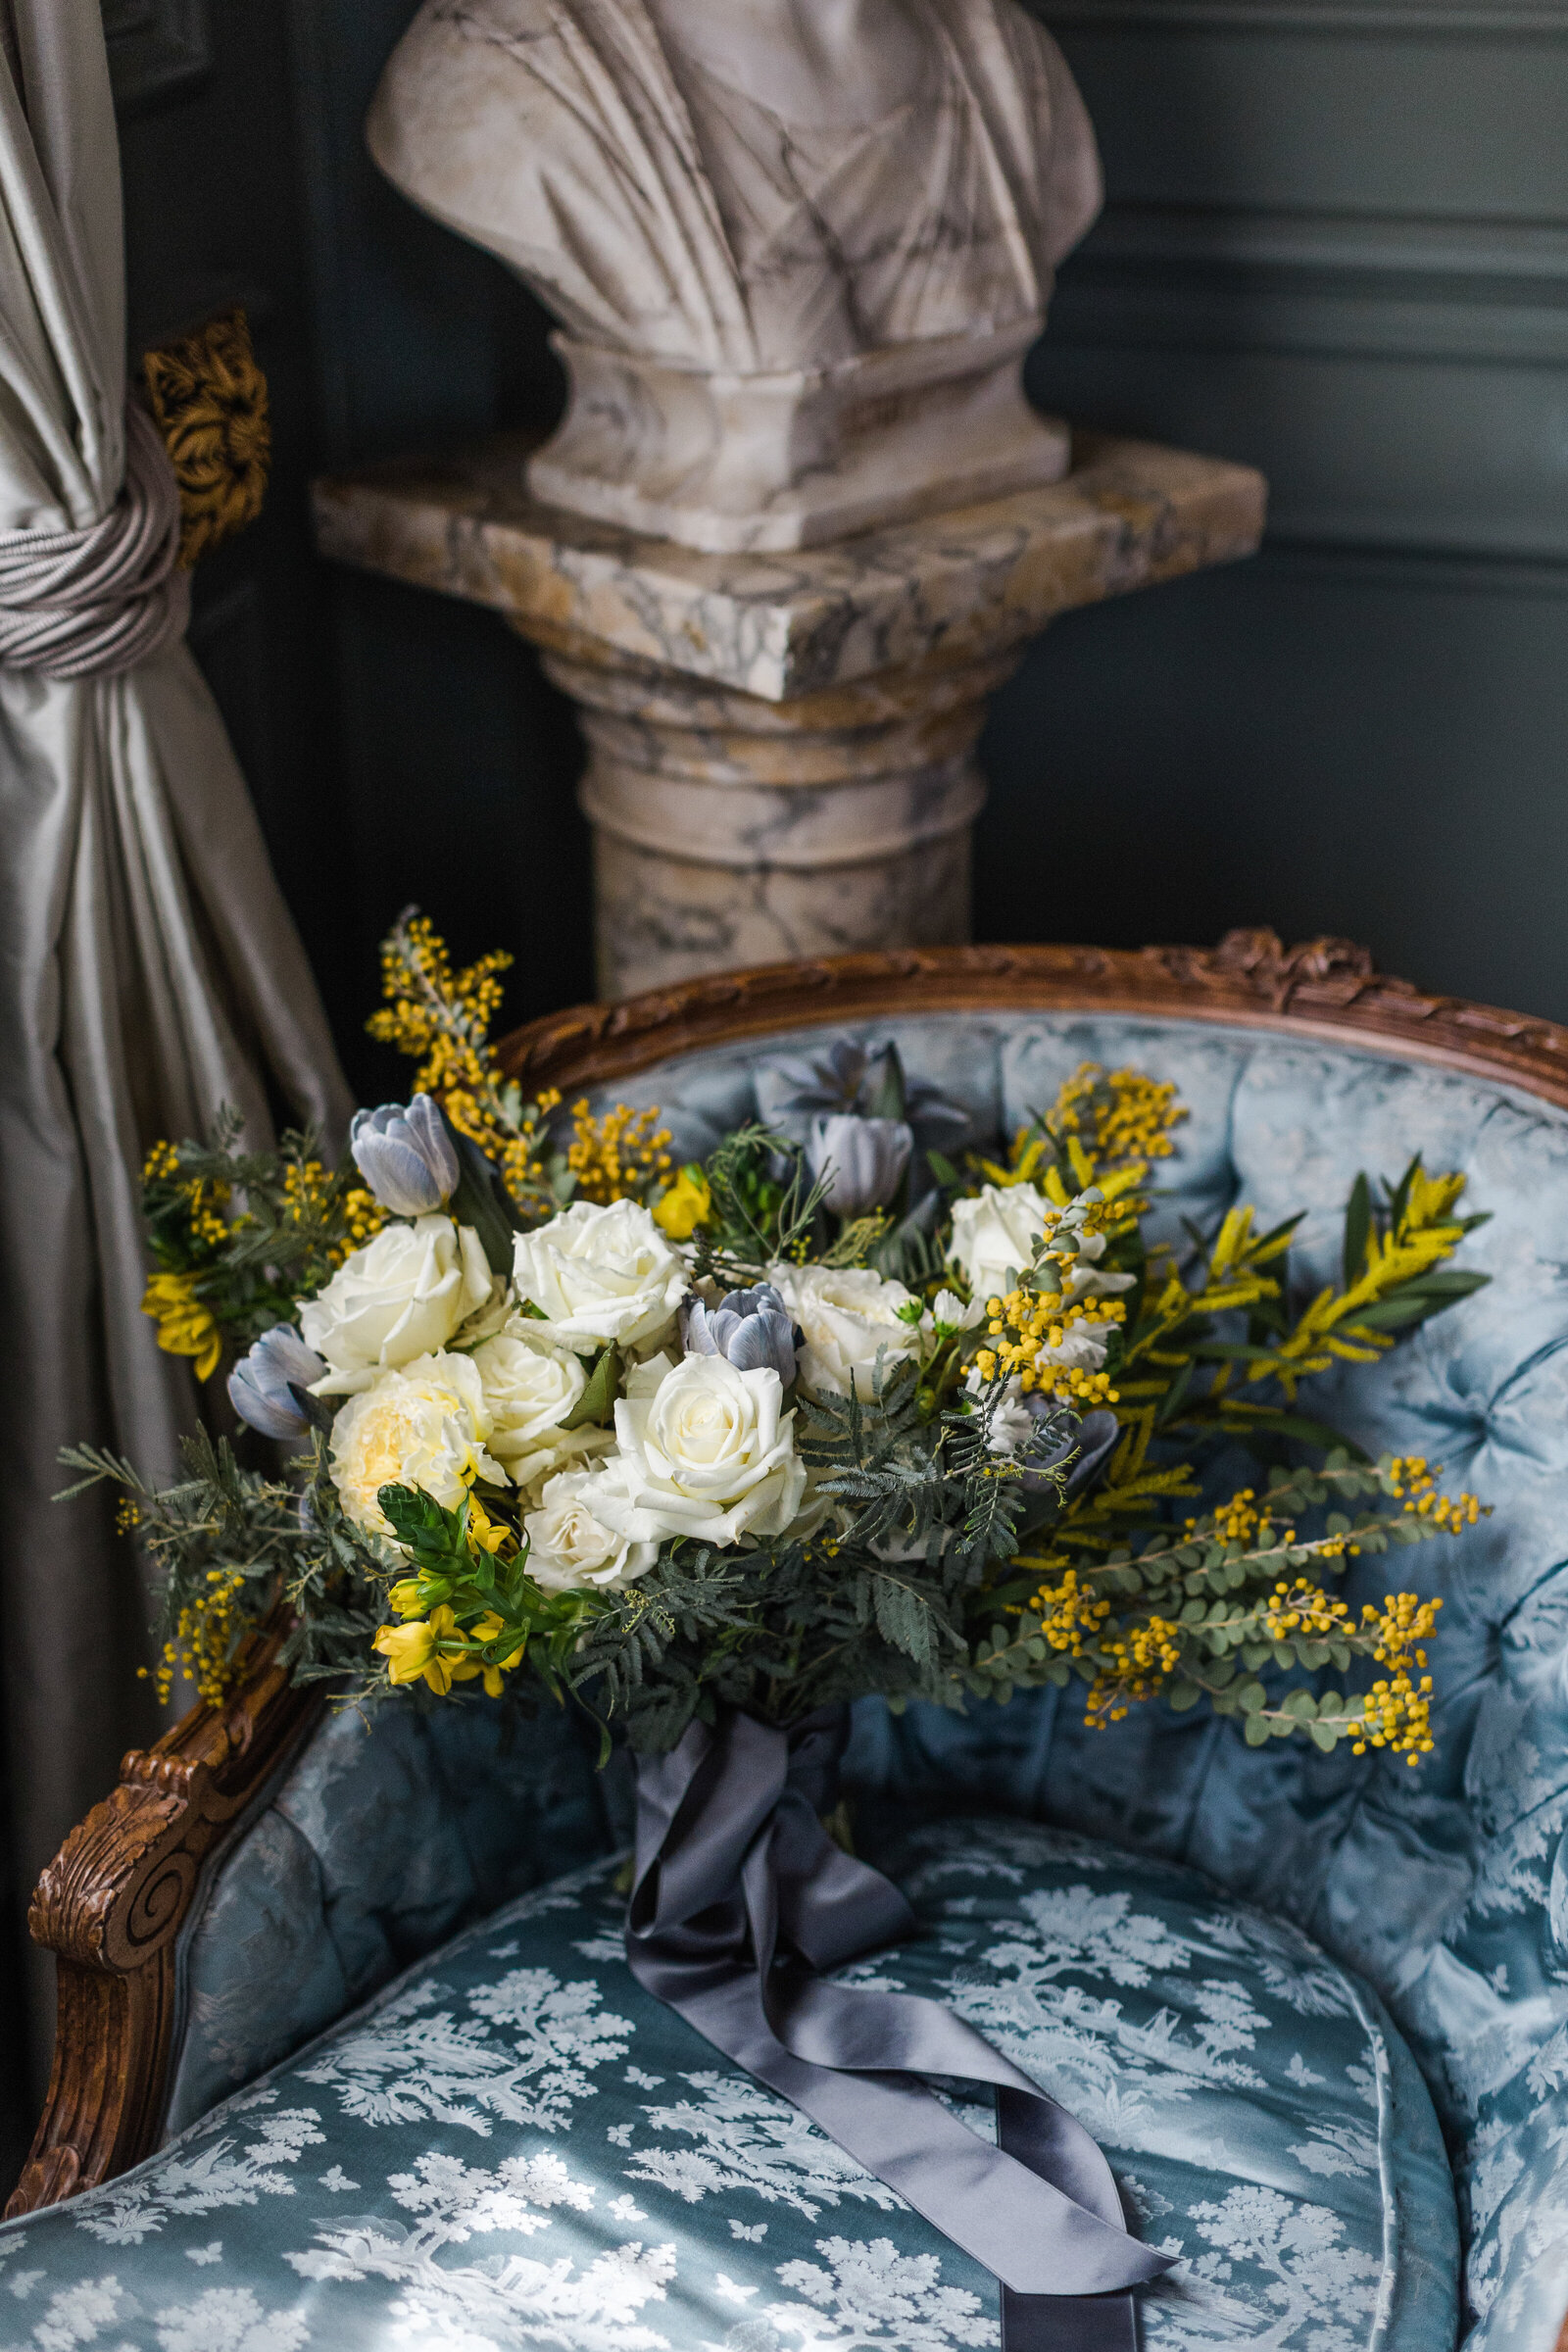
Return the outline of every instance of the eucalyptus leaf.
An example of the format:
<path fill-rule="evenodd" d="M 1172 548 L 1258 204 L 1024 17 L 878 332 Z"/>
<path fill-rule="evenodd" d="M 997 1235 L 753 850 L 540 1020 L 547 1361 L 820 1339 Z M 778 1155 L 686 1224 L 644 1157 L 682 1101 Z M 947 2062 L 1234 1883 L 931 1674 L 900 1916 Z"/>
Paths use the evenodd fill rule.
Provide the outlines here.
<path fill-rule="evenodd" d="M 570 1412 L 560 1425 L 563 1431 L 569 1432 L 592 1423 L 608 1423 L 619 1390 L 619 1351 L 612 1344 L 596 1358 L 583 1393 Z"/>

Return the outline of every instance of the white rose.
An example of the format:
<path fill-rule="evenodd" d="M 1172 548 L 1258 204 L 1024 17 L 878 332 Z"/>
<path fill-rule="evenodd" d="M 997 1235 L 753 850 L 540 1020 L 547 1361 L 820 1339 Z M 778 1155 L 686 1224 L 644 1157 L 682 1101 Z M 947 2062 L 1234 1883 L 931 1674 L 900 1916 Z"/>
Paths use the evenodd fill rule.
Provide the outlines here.
<path fill-rule="evenodd" d="M 950 1260 L 958 1266 L 979 1305 L 1009 1288 L 1008 1274 L 1022 1274 L 1032 1263 L 1035 1243 L 1044 1229 L 1053 1205 L 1030 1184 L 1007 1187 L 986 1186 L 978 1196 L 954 1201 Z M 1089 1297 L 1118 1294 L 1133 1286 L 1134 1275 L 1098 1272 L 1096 1264 L 1107 1246 L 1104 1233 L 1080 1237 L 1079 1255 L 1070 1264 L 1054 1266 L 1048 1285 L 1057 1284 L 1065 1304 Z"/>
<path fill-rule="evenodd" d="M 330 1439 L 333 1478 L 348 1517 L 371 1533 L 389 1538 L 393 1532 L 378 1503 L 379 1489 L 387 1484 L 416 1487 L 449 1509 L 456 1508 L 477 1475 L 507 1485 L 508 1473 L 485 1451 L 491 1424 L 479 1376 L 468 1357 L 438 1353 L 416 1359 L 404 1370 L 384 1373 L 373 1386 L 352 1396 L 335 1416 Z"/>
<path fill-rule="evenodd" d="M 956 1200 L 952 1208 L 953 1228 L 950 1257 L 967 1280 L 973 1298 L 982 1302 L 1011 1287 L 1006 1277 L 1019 1274 L 1031 1266 L 1035 1244 L 1044 1229 L 1051 1205 L 1031 1184 L 1008 1187 L 986 1186 L 977 1197 Z"/>
<path fill-rule="evenodd" d="M 368 1388 L 376 1375 L 445 1347 L 464 1321 L 491 1298 L 491 1273 L 476 1233 L 435 1213 L 384 1227 L 364 1249 L 354 1251 L 321 1292 L 300 1310 L 305 1341 L 326 1360 L 330 1371 L 315 1388 L 322 1396 L 346 1395 Z"/>
<path fill-rule="evenodd" d="M 491 1451 L 506 1463 L 536 1449 L 546 1432 L 558 1429 L 583 1396 L 588 1378 L 579 1355 L 550 1336 L 543 1325 L 515 1317 L 504 1332 L 473 1348 L 471 1359 L 479 1374 L 492 1423 Z"/>
<path fill-rule="evenodd" d="M 858 1397 L 871 1396 L 878 1349 L 885 1349 L 884 1366 L 888 1369 L 912 1354 L 920 1344 L 915 1329 L 898 1313 L 914 1302 L 904 1285 L 868 1270 L 782 1265 L 772 1268 L 769 1276 L 804 1334 L 805 1344 L 798 1356 L 799 1376 L 808 1391 L 849 1395 L 852 1373 Z"/>
<path fill-rule="evenodd" d="M 559 1473 L 581 1470 L 612 1451 L 615 1442 L 613 1431 L 589 1424 L 572 1431 L 547 1430 L 530 1449 L 507 1459 L 507 1468 L 514 1486 L 521 1492 L 526 1509 L 540 1507 L 546 1483 Z"/>
<path fill-rule="evenodd" d="M 677 1309 L 689 1282 L 686 1265 L 644 1207 L 629 1200 L 603 1206 L 579 1201 L 538 1229 L 515 1238 L 514 1282 L 518 1295 L 540 1308 L 547 1321 L 539 1327 L 579 1353 L 591 1353 L 612 1341 L 629 1348 L 662 1337 Z"/>
<path fill-rule="evenodd" d="M 723 1546 L 745 1535 L 781 1535 L 796 1518 L 807 1476 L 793 1446 L 793 1412 L 782 1413 L 782 1384 L 771 1366 L 743 1371 L 718 1356 L 689 1356 L 674 1367 L 662 1356 L 633 1370 L 627 1381 L 627 1394 L 614 1407 L 618 1453 L 602 1471 L 594 1514 L 635 1542 L 688 1536 Z"/>
<path fill-rule="evenodd" d="M 544 1591 L 558 1592 L 589 1586 L 601 1589 L 619 1588 L 646 1574 L 658 1558 L 657 1541 L 632 1541 L 598 1515 L 595 1502 L 605 1491 L 605 1475 L 576 1469 L 553 1476 L 544 1487 L 540 1508 L 525 1515 L 523 1524 L 529 1540 L 527 1572 Z"/>

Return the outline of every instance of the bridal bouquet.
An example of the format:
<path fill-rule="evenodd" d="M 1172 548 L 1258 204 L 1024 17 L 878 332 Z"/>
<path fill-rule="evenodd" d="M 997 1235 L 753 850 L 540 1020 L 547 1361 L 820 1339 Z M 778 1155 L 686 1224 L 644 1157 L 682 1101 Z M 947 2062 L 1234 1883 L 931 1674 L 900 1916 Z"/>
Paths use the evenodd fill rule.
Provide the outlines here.
<path fill-rule="evenodd" d="M 1485 1279 L 1447 1263 L 1466 1233 L 1461 1178 L 1412 1165 L 1380 1189 L 1359 1177 L 1347 1202 L 1341 1279 L 1302 1291 L 1289 1263 L 1296 1218 L 1263 1232 L 1245 1207 L 1173 1238 L 1152 1216 L 1183 1110 L 1168 1084 L 1086 1063 L 1009 1138 L 975 1139 L 965 1110 L 906 1075 L 892 1042 L 838 1043 L 756 1070 L 757 1114 L 678 1169 L 658 1112 L 522 1100 L 488 1045 L 501 958 L 455 975 L 429 926 L 408 916 L 387 941 L 381 1035 L 419 1059 L 412 1100 L 356 1115 L 350 1167 L 329 1172 L 300 1137 L 271 1156 L 240 1152 L 233 1131 L 154 1152 L 145 1185 L 160 1339 L 225 1389 L 253 1458 L 209 1433 L 190 1442 L 186 1481 L 155 1493 L 126 1464 L 83 1446 L 67 1455 L 86 1483 L 118 1481 L 126 1524 L 166 1572 L 165 1690 L 182 1662 L 208 1697 L 222 1699 L 251 1630 L 282 1607 L 295 1677 L 332 1677 L 357 1703 L 575 1703 L 634 1750 L 639 1804 L 624 1945 L 633 1976 L 733 2062 L 786 2097 L 1002 2282 L 1005 2341 L 1056 2342 L 1070 2296 L 1072 2341 L 1110 2352 L 1137 2340 L 1130 2292 L 1170 2261 L 1132 2237 L 1108 2163 L 1081 2124 L 950 2008 L 833 1975 L 915 1927 L 898 1887 L 827 1835 L 853 1698 L 953 1705 L 1080 1677 L 1095 1725 L 1153 1697 L 1235 1716 L 1249 1743 L 1296 1735 L 1420 1758 L 1433 1746 L 1424 1647 L 1440 1605 L 1397 1591 L 1353 1612 L 1334 1587 L 1349 1558 L 1470 1525 L 1482 1507 L 1419 1458 L 1371 1460 L 1312 1415 L 1301 1389 L 1337 1362 L 1369 1362 Z M 935 2079 L 996 2089 L 995 2146 L 921 2085 Z"/>
<path fill-rule="evenodd" d="M 150 1314 L 261 1441 L 194 1437 L 182 1484 L 155 1493 L 123 1462 L 85 1446 L 65 1456 L 85 1483 L 118 1482 L 124 1523 L 164 1572 L 164 1688 L 179 1666 L 220 1699 L 244 1636 L 283 1603 L 294 1675 L 336 1680 L 356 1701 L 564 1698 L 652 1757 L 733 1713 L 783 1728 L 864 1693 L 954 1705 L 1078 1678 L 1095 1724 L 1153 1697 L 1234 1716 L 1250 1743 L 1296 1735 L 1420 1758 L 1433 1745 L 1424 1648 L 1440 1604 L 1397 1592 L 1352 1612 L 1334 1587 L 1349 1559 L 1470 1525 L 1481 1508 L 1421 1458 L 1371 1459 L 1312 1415 L 1300 1392 L 1337 1362 L 1368 1362 L 1486 1279 L 1448 1263 L 1475 1218 L 1457 1213 L 1465 1179 L 1412 1165 L 1384 1186 L 1358 1178 L 1346 1206 L 1341 1280 L 1301 1295 L 1289 1255 L 1298 1218 L 1261 1232 L 1248 1208 L 1155 1245 L 1150 1215 L 1184 1112 L 1169 1085 L 1086 1064 L 1012 1135 L 972 1144 L 965 1110 L 906 1075 L 893 1044 L 838 1044 L 760 1068 L 757 1113 L 701 1161 L 674 1167 L 659 1113 L 522 1100 L 489 1047 L 503 956 L 456 974 L 427 923 L 405 916 L 384 948 L 387 1004 L 370 1026 L 420 1063 L 410 1102 L 357 1114 L 350 1167 L 328 1171 L 303 1137 L 265 1156 L 239 1150 L 233 1131 L 154 1151 L 146 1171 Z"/>

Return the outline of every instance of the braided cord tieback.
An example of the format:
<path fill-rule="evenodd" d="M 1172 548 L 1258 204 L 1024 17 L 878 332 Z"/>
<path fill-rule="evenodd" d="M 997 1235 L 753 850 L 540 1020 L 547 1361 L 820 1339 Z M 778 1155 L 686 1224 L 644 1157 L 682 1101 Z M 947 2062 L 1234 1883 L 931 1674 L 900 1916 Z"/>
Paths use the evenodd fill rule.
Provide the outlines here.
<path fill-rule="evenodd" d="M 180 526 L 180 495 L 167 451 L 155 424 L 136 404 L 127 401 L 125 478 L 117 502 L 100 521 L 80 529 L 58 532 L 15 531 L 0 533 L 0 665 L 64 680 L 119 674 L 148 657 L 187 624 L 189 580 L 176 570 Z"/>
<path fill-rule="evenodd" d="M 122 673 L 184 630 L 189 616 L 189 569 L 201 555 L 253 520 L 264 501 L 270 454 L 267 384 L 253 355 L 244 312 L 235 310 L 173 345 L 148 354 L 143 367 L 152 416 L 135 400 L 126 401 L 125 479 L 115 505 L 99 522 L 74 531 L 0 533 L 0 665 L 65 680 Z"/>

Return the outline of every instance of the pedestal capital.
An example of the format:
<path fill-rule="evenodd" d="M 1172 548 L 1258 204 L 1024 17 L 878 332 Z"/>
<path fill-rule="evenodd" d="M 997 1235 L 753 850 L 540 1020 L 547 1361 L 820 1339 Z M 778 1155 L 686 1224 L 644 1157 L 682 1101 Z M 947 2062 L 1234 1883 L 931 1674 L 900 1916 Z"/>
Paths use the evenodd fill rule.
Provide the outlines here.
<path fill-rule="evenodd" d="M 493 609 L 544 651 L 547 671 L 576 703 L 590 753 L 578 799 L 593 829 L 598 968 L 608 998 L 679 981 L 703 971 L 867 947 L 937 945 L 969 936 L 970 833 L 985 794 L 975 751 L 989 697 L 1028 643 L 1056 613 L 1253 552 L 1261 533 L 1266 488 L 1252 469 L 1141 442 L 1083 437 L 1061 481 L 793 553 L 705 553 L 539 505 L 524 486 L 529 441 L 502 438 L 447 460 L 412 460 L 316 485 L 318 545 L 338 560 Z"/>
<path fill-rule="evenodd" d="M 1062 612 L 1254 552 L 1261 534 L 1266 487 L 1254 469 L 1144 442 L 1080 435 L 1071 470 L 1058 482 L 795 553 L 703 553 L 540 506 L 524 487 L 531 438 L 503 436 L 446 460 L 415 459 L 318 482 L 314 493 L 318 543 L 325 556 L 500 611 L 523 634 L 568 656 L 595 647 L 777 704 L 890 671 L 972 663 L 1020 646 Z"/>

